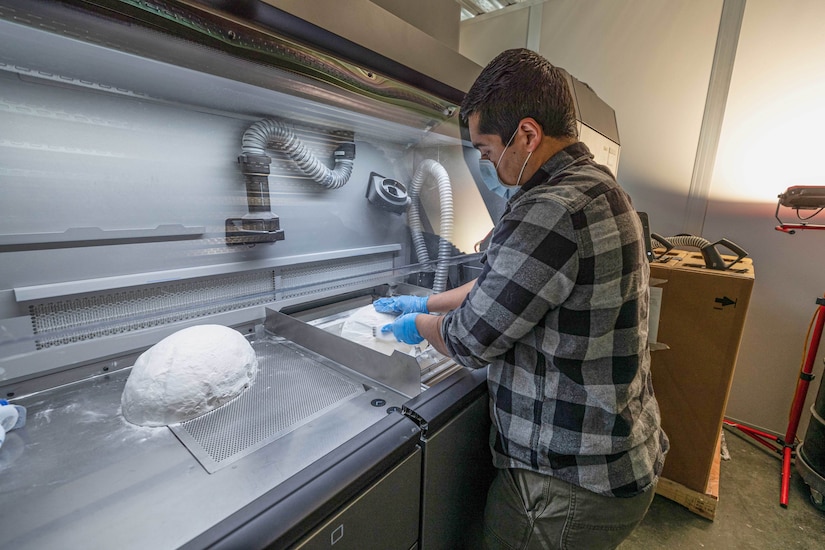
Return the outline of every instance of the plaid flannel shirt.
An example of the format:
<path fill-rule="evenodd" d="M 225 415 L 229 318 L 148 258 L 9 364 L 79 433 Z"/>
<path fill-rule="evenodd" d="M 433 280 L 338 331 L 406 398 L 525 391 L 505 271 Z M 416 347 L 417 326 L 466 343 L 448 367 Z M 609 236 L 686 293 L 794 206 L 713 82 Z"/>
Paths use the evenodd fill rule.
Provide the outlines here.
<path fill-rule="evenodd" d="M 606 496 L 629 497 L 648 489 L 661 472 L 669 443 L 660 426 L 660 414 L 651 383 L 648 332 L 649 272 L 640 222 L 629 198 L 606 168 L 596 164 L 584 143 L 575 143 L 552 157 L 511 200 L 494 230 L 482 272 L 463 304 L 443 318 L 442 335 L 451 355 L 460 363 L 473 369 L 487 366 L 493 428 L 490 441 L 496 468 L 522 468 L 553 476 Z"/>

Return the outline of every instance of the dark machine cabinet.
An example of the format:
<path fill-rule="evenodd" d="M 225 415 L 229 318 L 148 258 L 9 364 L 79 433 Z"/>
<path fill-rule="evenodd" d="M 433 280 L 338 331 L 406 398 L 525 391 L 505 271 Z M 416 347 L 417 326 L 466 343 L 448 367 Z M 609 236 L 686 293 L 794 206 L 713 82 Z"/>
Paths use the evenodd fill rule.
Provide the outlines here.
<path fill-rule="evenodd" d="M 476 371 L 462 370 L 405 405 L 405 411 L 417 418 L 425 427 L 421 442 L 423 456 L 420 548 L 424 550 L 437 549 L 480 548 L 482 521 L 487 492 L 495 473 L 488 444 L 491 423 L 490 419 L 485 368 Z"/>
<path fill-rule="evenodd" d="M 421 469 L 421 450 L 417 450 L 335 514 L 296 545 L 297 550 L 319 550 L 332 547 L 350 550 L 397 548 L 403 550 L 416 546 L 418 534 Z"/>

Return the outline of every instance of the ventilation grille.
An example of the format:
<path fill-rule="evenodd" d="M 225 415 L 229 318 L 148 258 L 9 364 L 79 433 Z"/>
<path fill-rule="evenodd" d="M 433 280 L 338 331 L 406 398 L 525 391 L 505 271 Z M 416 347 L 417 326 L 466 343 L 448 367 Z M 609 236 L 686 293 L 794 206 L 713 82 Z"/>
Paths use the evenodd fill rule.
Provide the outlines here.
<path fill-rule="evenodd" d="M 270 270 L 261 272 L 238 274 L 211 279 L 168 284 L 113 293 L 31 305 L 29 309 L 35 335 L 37 350 L 110 335 L 139 330 L 271 302 L 275 297 L 274 271 Z"/>
<path fill-rule="evenodd" d="M 32 304 L 29 309 L 37 350 L 194 319 L 286 299 L 384 281 L 393 268 L 393 254 L 372 254 L 358 257 L 333 260 L 269 270 L 218 276 L 210 278 L 157 284 L 152 286 Z"/>
<path fill-rule="evenodd" d="M 341 289 L 359 283 L 374 281 L 381 278 L 386 279 L 387 274 L 393 270 L 393 261 L 391 255 L 372 255 L 342 263 L 338 261 L 321 262 L 306 266 L 283 269 L 281 276 L 281 286 L 284 290 L 283 298 L 293 298 L 312 294 L 321 290 L 330 290 Z"/>
<path fill-rule="evenodd" d="M 202 416 L 169 427 L 206 470 L 211 473 L 280 438 L 347 401 L 365 392 L 364 386 L 344 378 L 322 363 L 327 360 L 309 351 L 286 342 L 257 342 L 253 344 L 259 361 L 259 370 L 253 383 L 236 399 Z"/>

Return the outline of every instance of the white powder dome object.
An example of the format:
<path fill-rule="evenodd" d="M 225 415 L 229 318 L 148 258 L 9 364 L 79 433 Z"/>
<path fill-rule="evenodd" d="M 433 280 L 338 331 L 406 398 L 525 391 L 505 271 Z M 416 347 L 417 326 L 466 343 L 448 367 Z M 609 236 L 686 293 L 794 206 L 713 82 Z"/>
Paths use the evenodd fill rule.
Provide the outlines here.
<path fill-rule="evenodd" d="M 252 382 L 257 371 L 258 363 L 254 349 L 238 331 L 219 325 L 198 325 L 181 330 L 163 339 L 141 355 L 135 363 L 125 385 L 121 399 L 123 415 L 131 423 L 143 426 L 162 426 L 190 420 L 217 408 L 236 397 Z"/>

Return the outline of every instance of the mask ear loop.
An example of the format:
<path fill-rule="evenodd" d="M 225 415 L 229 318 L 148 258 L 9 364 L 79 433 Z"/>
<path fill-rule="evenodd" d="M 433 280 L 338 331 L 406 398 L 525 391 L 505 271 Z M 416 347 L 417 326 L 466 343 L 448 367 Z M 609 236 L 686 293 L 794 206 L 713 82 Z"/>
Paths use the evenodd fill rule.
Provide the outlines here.
<path fill-rule="evenodd" d="M 532 154 L 532 151 L 531 151 L 525 161 L 522 167 L 517 180 L 516 185 L 520 185 L 520 181 L 524 171 L 526 167 L 526 165 L 530 158 Z"/>
<path fill-rule="evenodd" d="M 518 131 L 518 126 L 511 136 L 501 154 L 500 157 L 495 165 L 496 171 L 498 170 L 498 166 L 500 163 L 506 150 L 512 142 L 514 138 Z"/>

